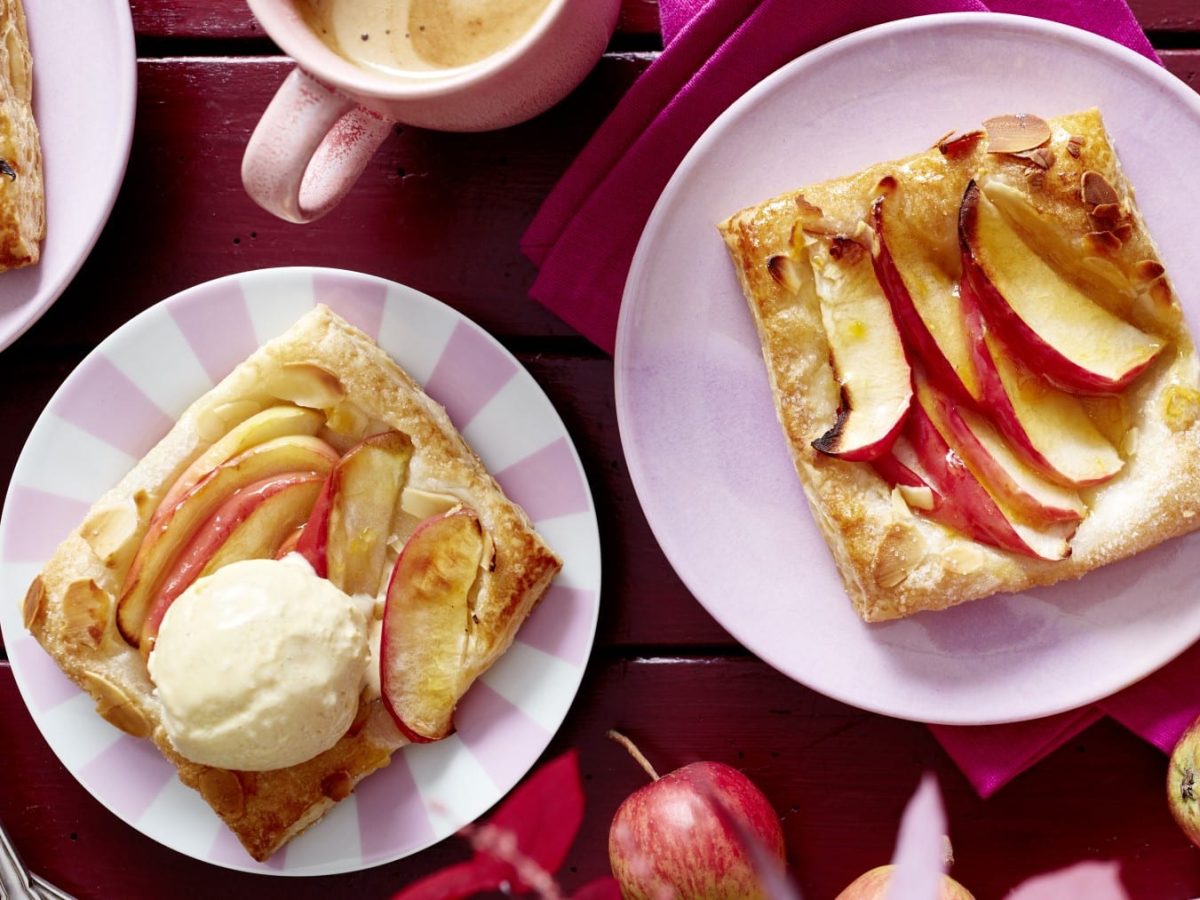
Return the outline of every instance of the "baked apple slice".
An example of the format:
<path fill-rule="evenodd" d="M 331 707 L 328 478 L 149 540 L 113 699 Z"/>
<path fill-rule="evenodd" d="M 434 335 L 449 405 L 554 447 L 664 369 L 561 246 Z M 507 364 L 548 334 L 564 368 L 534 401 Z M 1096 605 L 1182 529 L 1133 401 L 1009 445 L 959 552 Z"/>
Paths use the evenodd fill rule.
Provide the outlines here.
<path fill-rule="evenodd" d="M 906 343 L 924 365 L 933 380 L 959 400 L 978 400 L 980 395 L 958 293 L 956 273 L 949 272 L 929 253 L 927 235 L 913 228 L 892 210 L 896 202 L 891 191 L 876 198 L 872 206 L 872 222 L 877 238 L 873 255 L 874 268 Z"/>
<path fill-rule="evenodd" d="M 1026 243 L 974 181 L 969 182 L 960 207 L 959 225 L 964 273 L 981 302 L 988 319 L 1029 366 L 1063 388 L 1084 393 L 1109 393 L 1123 391 L 1153 360 L 1166 344 L 1159 338 L 1146 334 L 1096 303 Z"/>
<path fill-rule="evenodd" d="M 295 472 L 269 477 L 238 490 L 225 500 L 213 515 L 199 527 L 163 580 L 162 586 L 156 593 L 142 628 L 140 646 L 148 655 L 163 617 L 172 602 L 198 578 L 234 561 L 274 557 L 287 538 L 306 520 L 324 481 L 322 476 L 314 472 Z"/>
<path fill-rule="evenodd" d="M 943 524 L 979 542 L 1022 555 L 1053 561 L 1064 559 L 1070 555 L 1069 539 L 1075 529 L 1075 523 L 1059 523 L 1043 528 L 1035 528 L 1023 523 L 1013 514 L 997 503 L 973 475 L 962 460 L 943 440 L 921 404 L 917 401 L 910 412 L 903 435 L 893 449 L 894 461 L 876 469 L 893 484 L 897 476 L 929 486 L 934 503 L 928 511 L 917 506 L 917 512 Z"/>
<path fill-rule="evenodd" d="M 380 652 L 382 701 L 403 733 L 416 743 L 442 739 L 453 731 L 453 711 L 465 688 L 463 663 L 471 628 L 472 589 L 478 576 L 485 542 L 480 522 L 474 513 L 465 509 L 425 521 L 410 537 L 393 567 L 384 607 Z"/>
<path fill-rule="evenodd" d="M 830 240 L 816 239 L 810 243 L 809 254 L 833 364 L 842 390 L 842 405 L 833 426 L 811 444 L 820 452 L 849 461 L 869 461 L 883 454 L 899 434 L 912 399 L 911 372 L 890 306 L 876 278 L 869 251 L 854 239 L 838 236 Z"/>
<path fill-rule="evenodd" d="M 946 394 L 938 390 L 922 372 L 917 371 L 914 378 L 918 401 L 943 439 L 963 460 L 982 485 L 997 499 L 1025 521 L 1041 524 L 1064 521 L 1079 522 L 1088 511 L 1078 493 L 1051 482 L 1041 476 L 1020 459 L 986 418 L 969 408 L 957 404 Z"/>
<path fill-rule="evenodd" d="M 171 509 L 188 490 L 205 475 L 226 461 L 244 452 L 254 445 L 288 435 L 316 435 L 326 421 L 324 415 L 319 411 L 283 404 L 269 407 L 245 419 L 216 441 L 190 464 L 169 488 L 159 506 L 161 513 Z"/>
<path fill-rule="evenodd" d="M 170 508 L 157 515 L 141 544 L 126 576 L 117 608 L 117 623 L 122 636 L 133 646 L 139 646 L 142 629 L 157 589 L 166 573 L 201 525 L 235 492 L 268 477 L 296 472 L 315 473 L 323 478 L 338 460 L 337 454 L 321 439 L 307 435 L 288 435 L 258 444 L 220 465 L 203 477 Z"/>
<path fill-rule="evenodd" d="M 983 404 L 993 422 L 1030 465 L 1047 478 L 1069 487 L 1081 487 L 1098 484 L 1110 479 L 1122 469 L 1124 462 L 1115 448 L 1096 427 L 1079 399 L 1055 388 L 1016 360 L 1006 346 L 989 332 L 970 280 L 964 277 L 961 287 L 965 318 L 980 381 Z"/>
<path fill-rule="evenodd" d="M 347 452 L 332 470 L 300 538 L 297 550 L 313 565 L 315 570 L 347 593 L 375 595 L 384 579 L 388 539 L 406 480 L 413 448 L 410 440 L 395 430 L 369 436 Z"/>

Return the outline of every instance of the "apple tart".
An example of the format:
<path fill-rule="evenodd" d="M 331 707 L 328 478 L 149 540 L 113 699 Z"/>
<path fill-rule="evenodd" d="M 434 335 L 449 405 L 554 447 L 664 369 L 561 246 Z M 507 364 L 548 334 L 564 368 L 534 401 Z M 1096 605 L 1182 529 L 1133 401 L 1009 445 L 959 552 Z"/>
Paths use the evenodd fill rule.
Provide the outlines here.
<path fill-rule="evenodd" d="M 33 114 L 32 97 L 33 68 L 25 16 L 21 0 L 0 0 L 0 161 L 0 271 L 36 264 L 40 257 L 40 243 L 45 235 L 45 205 L 40 138 Z"/>
<path fill-rule="evenodd" d="M 1200 527 L 1200 367 L 1181 309 L 1102 121 L 1095 109 L 1045 121 L 1033 115 L 998 116 L 974 131 L 947 135 L 926 151 L 777 197 L 736 213 L 719 225 L 757 326 L 777 414 L 812 511 L 829 545 L 857 613 L 870 623 L 1072 578 Z"/>
<path fill-rule="evenodd" d="M 454 707 L 475 679 L 504 652 L 562 564 L 521 509 L 507 498 L 439 406 L 375 342 L 320 305 L 278 338 L 263 346 L 184 412 L 173 428 L 88 514 L 36 577 L 24 601 L 25 624 L 66 673 L 94 697 L 101 716 L 131 735 L 152 739 L 186 784 L 199 791 L 255 859 L 262 860 L 311 824 L 407 742 L 436 740 L 452 733 Z M 290 734 L 280 756 L 260 746 L 280 733 Z M 210 666 L 208 658 L 236 639 L 234 657 Z M 328 738 L 295 755 L 323 727 Z M 321 686 L 330 668 L 340 693 Z M 313 677 L 319 682 L 316 695 L 301 689 Z"/>

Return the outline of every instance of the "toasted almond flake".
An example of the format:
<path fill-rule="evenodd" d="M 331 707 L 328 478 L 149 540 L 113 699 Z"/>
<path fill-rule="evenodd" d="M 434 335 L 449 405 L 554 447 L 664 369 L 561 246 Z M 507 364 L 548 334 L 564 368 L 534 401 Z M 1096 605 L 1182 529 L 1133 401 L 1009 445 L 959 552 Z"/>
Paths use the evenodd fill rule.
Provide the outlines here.
<path fill-rule="evenodd" d="M 940 148 L 955 132 L 952 128 L 951 130 L 947 131 L 937 138 L 930 147 L 930 149 L 936 148 Z"/>
<path fill-rule="evenodd" d="M 781 287 L 790 293 L 798 293 L 802 286 L 802 281 L 795 261 L 789 255 L 774 255 L 767 261 L 767 269 L 773 280 Z"/>
<path fill-rule="evenodd" d="M 912 512 L 906 501 L 899 485 L 894 485 L 890 494 L 890 502 L 892 510 L 892 516 L 894 521 L 902 521 L 911 518 Z"/>
<path fill-rule="evenodd" d="M 1074 158 L 1080 158 L 1081 150 L 1083 143 L 1083 137 L 1076 135 L 1071 135 L 1068 140 L 1066 148 L 1068 153 Z"/>
<path fill-rule="evenodd" d="M 915 527 L 903 523 L 892 523 L 879 546 L 874 558 L 873 573 L 876 583 L 883 588 L 894 588 L 904 582 L 924 559 L 927 554 L 924 539 Z"/>
<path fill-rule="evenodd" d="M 1033 150 L 1018 153 L 1008 154 L 1025 161 L 1043 170 L 1046 170 L 1052 167 L 1056 158 L 1055 154 L 1048 148 L 1037 148 Z"/>
<path fill-rule="evenodd" d="M 315 363 L 286 363 L 267 378 L 265 389 L 270 395 L 306 408 L 321 409 L 331 409 L 345 396 L 345 390 L 336 374 Z"/>
<path fill-rule="evenodd" d="M 149 736 L 151 729 L 150 721 L 125 692 L 112 682 L 97 674 L 90 672 L 85 672 L 82 677 L 84 686 L 96 701 L 96 709 L 100 716 L 119 729 L 135 737 L 141 738 Z"/>
<path fill-rule="evenodd" d="M 1104 203 L 1096 206 L 1090 211 L 1090 215 L 1098 220 L 1111 223 L 1117 221 L 1121 216 L 1121 212 L 1119 204 L 1113 203 Z"/>
<path fill-rule="evenodd" d="M 1111 253 L 1120 251 L 1121 241 L 1112 231 L 1095 231 L 1086 233 L 1084 240 L 1086 247 L 1092 252 Z"/>
<path fill-rule="evenodd" d="M 836 261 L 843 261 L 847 264 L 854 264 L 868 248 L 864 247 L 856 238 L 844 235 L 836 235 L 832 238 L 829 250 L 830 257 Z"/>
<path fill-rule="evenodd" d="M 808 201 L 802 194 L 795 195 L 795 203 L 802 216 L 809 217 L 819 217 L 823 216 L 823 211 L 817 206 Z"/>
<path fill-rule="evenodd" d="M 1154 279 L 1164 274 L 1165 270 L 1163 266 L 1156 260 L 1150 259 L 1147 259 L 1136 262 L 1134 268 L 1139 277 L 1149 280 Z"/>
<path fill-rule="evenodd" d="M 982 566 L 984 561 L 983 551 L 974 543 L 958 542 L 941 552 L 940 556 L 949 566 L 955 572 L 966 575 L 974 572 Z"/>
<path fill-rule="evenodd" d="M 945 156 L 951 159 L 960 159 L 972 153 L 985 134 L 983 130 L 975 130 L 951 137 L 949 135 L 936 145 L 938 150 Z"/>
<path fill-rule="evenodd" d="M 1039 117 L 1029 114 L 995 116 L 983 122 L 983 127 L 987 133 L 988 141 L 988 153 L 1017 153 L 1039 147 L 1050 139 L 1051 131 L 1047 122 Z"/>
<path fill-rule="evenodd" d="M 64 641 L 80 646 L 95 648 L 99 647 L 111 619 L 112 597 L 90 579 L 80 579 L 68 585 L 60 602 L 64 619 L 62 634 Z"/>
<path fill-rule="evenodd" d="M 235 773 L 226 769 L 206 768 L 198 776 L 198 788 L 200 793 L 220 816 L 235 819 L 241 817 L 245 809 L 245 794 L 242 784 Z"/>
<path fill-rule="evenodd" d="M 139 519 L 137 507 L 133 503 L 125 502 L 118 505 L 102 507 L 90 513 L 79 528 L 82 538 L 106 567 L 115 569 L 122 561 L 125 556 L 131 557 L 136 550 Z"/>
<path fill-rule="evenodd" d="M 24 597 L 22 605 L 22 612 L 23 624 L 27 629 L 31 629 L 44 613 L 46 594 L 43 582 L 40 575 L 33 579 Z"/>
<path fill-rule="evenodd" d="M 1120 204 L 1120 198 L 1116 190 L 1104 176 L 1092 169 L 1084 172 L 1081 178 L 1081 195 L 1084 202 L 1089 206 L 1096 207 L 1111 204 Z"/>
<path fill-rule="evenodd" d="M 1118 225 L 1113 229 L 1113 233 L 1122 244 L 1126 243 L 1133 237 L 1133 224 L 1126 222 Z"/>
<path fill-rule="evenodd" d="M 933 509 L 934 504 L 933 491 L 927 486 L 920 486 L 898 485 L 899 490 L 906 503 L 910 508 L 928 511 Z"/>
<path fill-rule="evenodd" d="M 883 194 L 889 195 L 895 192 L 899 187 L 899 182 L 894 176 L 889 174 L 882 177 L 877 184 L 876 191 Z"/>
<path fill-rule="evenodd" d="M 1149 287 L 1149 295 L 1154 303 L 1165 307 L 1171 305 L 1172 301 L 1172 293 L 1169 285 L 1164 277 L 1161 276 L 1152 282 Z"/>

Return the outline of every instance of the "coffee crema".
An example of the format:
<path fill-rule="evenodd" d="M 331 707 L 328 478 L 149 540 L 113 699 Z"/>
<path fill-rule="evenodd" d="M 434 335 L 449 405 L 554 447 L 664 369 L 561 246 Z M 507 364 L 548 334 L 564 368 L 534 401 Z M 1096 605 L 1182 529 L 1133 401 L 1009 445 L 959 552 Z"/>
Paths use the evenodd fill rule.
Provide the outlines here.
<path fill-rule="evenodd" d="M 479 62 L 513 44 L 532 27 L 551 0 L 296 0 L 298 10 L 315 34 L 335 52 L 361 67 L 388 75 L 407 75 L 460 67 Z"/>

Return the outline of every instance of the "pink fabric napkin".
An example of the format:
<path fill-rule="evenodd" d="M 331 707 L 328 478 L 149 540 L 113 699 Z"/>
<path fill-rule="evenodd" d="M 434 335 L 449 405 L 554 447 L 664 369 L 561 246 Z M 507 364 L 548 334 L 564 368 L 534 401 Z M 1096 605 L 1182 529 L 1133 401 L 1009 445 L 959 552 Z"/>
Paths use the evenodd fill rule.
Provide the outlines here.
<path fill-rule="evenodd" d="M 937 12 L 992 11 L 1041 16 L 1106 36 L 1158 61 L 1124 0 L 860 0 L 659 0 L 665 50 L 636 83 L 554 188 L 521 241 L 522 250 L 541 269 L 530 293 L 599 347 L 613 353 L 619 306 L 626 274 L 645 222 L 666 182 L 690 147 L 717 115 L 763 77 L 806 51 L 848 33 L 889 20 Z M 931 726 L 933 733 L 983 796 L 988 795 L 1107 713 L 1166 751 L 1200 710 L 1190 686 L 1200 681 L 1200 646 L 1153 676 L 1094 706 L 1035 721 L 1010 725 L 971 728 Z"/>

